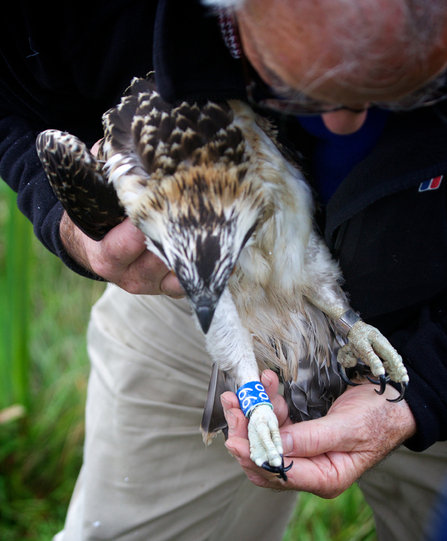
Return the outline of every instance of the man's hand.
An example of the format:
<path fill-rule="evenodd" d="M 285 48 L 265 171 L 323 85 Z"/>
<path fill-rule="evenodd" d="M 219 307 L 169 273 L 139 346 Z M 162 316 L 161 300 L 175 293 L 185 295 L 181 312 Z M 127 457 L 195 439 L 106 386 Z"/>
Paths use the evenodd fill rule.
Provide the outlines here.
<path fill-rule="evenodd" d="M 82 266 L 106 280 L 119 286 L 130 293 L 137 294 L 156 295 L 163 294 L 176 298 L 184 297 L 184 293 L 176 277 L 157 256 L 147 249 L 143 233 L 134 226 L 128 218 L 109 232 L 101 241 L 97 242 L 91 239 L 75 226 L 65 212 L 60 223 L 61 238 L 65 248 L 72 258 Z"/>
<path fill-rule="evenodd" d="M 416 427 L 414 418 L 406 402 L 390 403 L 384 398 L 395 398 L 400 394 L 389 385 L 384 395 L 380 396 L 374 392 L 374 385 L 369 383 L 349 389 L 335 401 L 328 414 L 320 419 L 294 424 L 289 419 L 287 406 L 282 396 L 278 394 L 278 379 L 274 372 L 269 370 L 263 373 L 261 380 L 270 398 L 279 421 L 286 466 L 293 460 L 293 467 L 287 474 L 287 483 L 254 464 L 250 459 L 249 443 L 247 437 L 247 421 L 240 409 L 236 395 L 228 392 L 222 395 L 222 402 L 229 427 L 229 436 L 226 445 L 231 454 L 236 457 L 250 480 L 256 485 L 267 488 L 300 490 L 312 493 L 324 498 L 333 498 L 342 493 L 364 473 L 387 456 L 391 451 L 415 433 Z"/>

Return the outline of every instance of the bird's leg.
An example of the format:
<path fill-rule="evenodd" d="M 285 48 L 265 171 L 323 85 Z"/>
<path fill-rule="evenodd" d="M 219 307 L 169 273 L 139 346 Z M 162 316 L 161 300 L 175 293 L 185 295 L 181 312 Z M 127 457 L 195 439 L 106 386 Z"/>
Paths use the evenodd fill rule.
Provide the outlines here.
<path fill-rule="evenodd" d="M 342 368 L 354 367 L 359 359 L 370 368 L 373 375 L 379 379 L 380 387 L 379 395 L 384 393 L 388 379 L 401 384 L 401 394 L 395 401 L 403 399 L 409 381 L 409 377 L 400 355 L 384 336 L 374 327 L 365 323 L 350 307 L 346 307 L 345 302 L 328 303 L 321 294 L 311 299 L 312 303 L 333 319 L 338 330 L 346 337 L 348 342 L 339 349 L 338 356 L 338 361 Z"/>
<path fill-rule="evenodd" d="M 278 422 L 271 403 L 260 381 L 259 371 L 253 350 L 253 340 L 247 329 L 243 326 L 230 293 L 227 287 L 222 295 L 216 308 L 212 323 L 206 337 L 207 348 L 210 354 L 221 370 L 228 372 L 235 380 L 238 386 L 238 396 L 242 410 L 249 420 L 248 430 L 250 445 L 251 459 L 259 466 L 265 465 L 267 470 L 277 472 L 281 477 L 286 479 L 283 458 L 283 451 Z"/>
<path fill-rule="evenodd" d="M 397 401 L 403 398 L 409 379 L 408 374 L 401 357 L 379 330 L 365 323 L 361 319 L 351 308 L 344 293 L 338 284 L 339 270 L 322 239 L 312 232 L 306 252 L 306 273 L 313 278 L 308 282 L 313 284 L 306 294 L 310 302 L 333 320 L 340 335 L 346 339 L 347 343 L 341 347 L 338 353 L 338 361 L 342 369 L 356 366 L 358 359 L 368 366 L 374 376 L 378 378 L 381 386 L 380 393 L 384 393 L 386 382 L 386 372 L 391 380 L 401 384 L 401 394 Z"/>

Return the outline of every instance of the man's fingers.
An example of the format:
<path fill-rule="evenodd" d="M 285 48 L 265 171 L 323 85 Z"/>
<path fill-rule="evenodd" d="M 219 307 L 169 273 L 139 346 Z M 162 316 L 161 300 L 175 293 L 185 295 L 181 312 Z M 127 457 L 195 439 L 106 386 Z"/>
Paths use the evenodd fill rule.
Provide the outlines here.
<path fill-rule="evenodd" d="M 285 455 L 292 455 L 295 457 L 312 457 L 329 452 L 334 449 L 341 451 L 348 452 L 352 451 L 353 446 L 352 435 L 348 427 L 344 430 L 340 430 L 336 418 L 333 417 L 328 422 L 326 418 L 308 421 L 305 423 L 301 423 L 287 427 L 281 430 L 281 435 Z M 293 430 L 289 428 L 293 426 Z"/>
<path fill-rule="evenodd" d="M 260 487 L 278 489 L 290 488 L 279 479 L 276 473 L 269 472 L 266 470 L 257 466 L 250 458 L 250 447 L 248 441 L 244 438 L 235 436 L 228 439 L 225 443 L 225 445 L 230 453 L 238 462 L 251 482 Z M 286 466 L 291 461 L 286 460 Z"/>
<path fill-rule="evenodd" d="M 98 248 L 97 261 L 92 263 L 97 267 L 94 271 L 103 276 L 117 272 L 128 267 L 132 263 L 147 250 L 145 243 L 145 238 L 143 233 L 133 225 L 128 217 L 123 222 L 115 227 L 97 244 Z"/>
<path fill-rule="evenodd" d="M 90 150 L 91 153 L 95 156 L 97 156 L 98 152 L 98 151 L 103 140 L 104 139 L 100 139 L 94 144 Z"/>
<path fill-rule="evenodd" d="M 163 294 L 178 298 L 184 297 L 184 293 L 178 280 L 159 257 L 147 249 L 144 234 L 132 224 L 128 217 L 123 222 L 115 227 L 100 241 L 96 242 L 86 236 L 78 230 L 77 235 L 82 237 L 84 257 L 79 261 L 95 273 L 106 280 L 115 284 L 132 294 L 139 294 L 156 295 Z"/>
<path fill-rule="evenodd" d="M 261 382 L 264 386 L 272 404 L 274 407 L 274 412 L 278 419 L 278 422 L 280 427 L 286 424 L 290 424 L 289 412 L 287 404 L 284 399 L 283 396 L 278 393 L 279 387 L 279 380 L 277 374 L 271 370 L 265 370 L 261 376 Z"/>
<path fill-rule="evenodd" d="M 231 392 L 224 392 L 221 397 L 221 401 L 228 426 L 229 434 L 228 432 L 229 438 L 235 437 L 247 439 L 248 435 L 247 427 L 248 425 L 248 421 L 240 409 L 238 400 L 235 394 Z"/>
<path fill-rule="evenodd" d="M 328 414 L 323 418 L 295 424 L 284 424 L 280 430 L 286 466 L 293 460 L 293 466 L 287 473 L 288 480 L 285 484 L 268 472 L 258 467 L 251 461 L 247 437 L 243 435 L 239 423 L 233 437 L 228 438 L 226 445 L 231 453 L 236 457 L 249 479 L 258 486 L 276 489 L 286 489 L 303 490 L 325 498 L 333 498 L 345 490 L 366 471 L 382 459 L 398 445 L 413 435 L 416 429 L 415 421 L 410 409 L 404 401 L 397 404 L 384 400 L 397 390 L 390 388 L 385 391 L 385 396 L 379 396 L 374 391 L 374 385 L 368 383 L 348 390 L 335 401 Z M 267 374 L 272 381 L 272 396 L 275 401 L 276 383 L 275 378 Z M 230 406 L 235 406 L 233 395 L 227 392 Z M 239 408 L 230 408 L 235 411 L 240 412 Z"/>
<path fill-rule="evenodd" d="M 234 408 L 238 409 L 239 407 L 239 402 L 235 393 L 228 391 L 221 395 L 221 400 L 224 411 Z"/>
<path fill-rule="evenodd" d="M 293 458 L 293 467 L 287 472 L 288 482 L 285 484 L 278 479 L 265 476 L 264 477 L 269 483 L 267 486 L 274 489 L 290 489 L 303 491 L 318 495 L 323 498 L 333 498 L 339 495 L 352 485 L 365 470 L 358 465 L 367 463 L 367 458 L 359 457 L 358 463 L 346 454 L 342 453 L 333 452 L 311 458 Z M 290 460 L 285 457 L 285 465 L 287 466 Z M 262 471 L 257 471 L 258 476 L 263 476 Z"/>
<path fill-rule="evenodd" d="M 283 490 L 288 489 L 304 491 L 316 494 L 324 498 L 332 498 L 340 494 L 350 486 L 367 468 L 370 458 L 369 453 L 356 453 L 352 455 L 340 452 L 330 452 L 312 457 L 285 457 L 285 467 L 293 460 L 293 468 L 287 472 L 288 483 L 278 479 L 277 475 L 257 466 L 250 458 L 250 452 L 248 441 L 242 437 L 235 436 L 228 438 L 225 444 L 230 453 L 236 458 L 251 482 L 260 487 Z"/>
<path fill-rule="evenodd" d="M 161 279 L 160 288 L 162 293 L 176 299 L 182 298 L 186 295 L 180 284 L 176 276 L 172 271 L 168 271 L 162 280 Z"/>

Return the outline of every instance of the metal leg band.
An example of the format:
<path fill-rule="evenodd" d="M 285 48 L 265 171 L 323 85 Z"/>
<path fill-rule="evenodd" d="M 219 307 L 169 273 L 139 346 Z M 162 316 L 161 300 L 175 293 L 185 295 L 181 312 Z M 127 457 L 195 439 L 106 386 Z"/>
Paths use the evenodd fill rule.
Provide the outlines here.
<path fill-rule="evenodd" d="M 341 332 L 346 336 L 355 324 L 362 319 L 351 309 L 349 309 L 335 322 L 337 329 Z"/>

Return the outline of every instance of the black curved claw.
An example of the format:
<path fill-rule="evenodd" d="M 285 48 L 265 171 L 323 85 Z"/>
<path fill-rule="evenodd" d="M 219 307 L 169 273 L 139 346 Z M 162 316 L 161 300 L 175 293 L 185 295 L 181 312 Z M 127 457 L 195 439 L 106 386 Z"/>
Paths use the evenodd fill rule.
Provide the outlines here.
<path fill-rule="evenodd" d="M 266 461 L 262 464 L 262 468 L 272 473 L 276 473 L 278 478 L 283 479 L 286 483 L 288 479 L 286 473 L 287 472 L 291 469 L 293 465 L 293 461 L 286 467 L 284 467 L 284 459 L 282 455 L 281 456 L 282 460 L 282 464 L 278 467 L 272 466 Z"/>
<path fill-rule="evenodd" d="M 387 399 L 387 401 L 394 403 L 396 403 L 400 401 L 404 398 L 406 391 L 408 387 L 408 383 L 407 382 L 403 382 L 402 384 L 401 382 L 401 392 L 400 396 L 395 399 Z"/>
<path fill-rule="evenodd" d="M 350 386 L 356 386 L 360 385 L 359 383 L 355 383 L 350 380 L 347 375 L 345 371 L 345 368 L 339 363 L 337 363 L 339 372 L 341 378 L 344 383 Z"/>
<path fill-rule="evenodd" d="M 366 374 L 366 378 L 372 383 L 378 385 L 380 384 L 380 380 L 376 380 L 367 375 Z M 389 377 L 386 377 L 386 383 L 390 383 L 388 382 L 392 380 Z"/>
<path fill-rule="evenodd" d="M 375 389 L 375 392 L 380 395 L 381 395 L 385 392 L 387 381 L 387 377 L 383 374 L 379 376 L 380 389 L 379 391 Z"/>

